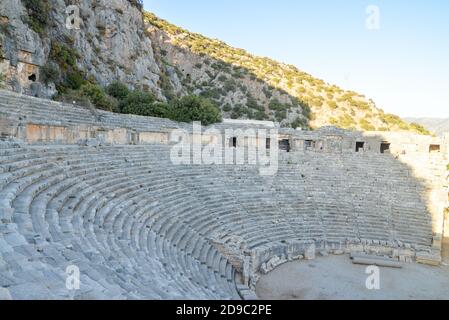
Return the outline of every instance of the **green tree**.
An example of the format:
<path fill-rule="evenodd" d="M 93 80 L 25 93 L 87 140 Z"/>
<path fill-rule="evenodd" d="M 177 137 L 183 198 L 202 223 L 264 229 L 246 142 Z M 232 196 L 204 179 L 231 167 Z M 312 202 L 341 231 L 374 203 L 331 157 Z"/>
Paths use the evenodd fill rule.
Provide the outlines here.
<path fill-rule="evenodd" d="M 169 118 L 176 121 L 183 122 L 200 121 L 203 125 L 207 125 L 219 122 L 222 120 L 220 110 L 213 102 L 208 99 L 197 96 L 192 95 L 183 97 L 172 102 L 169 109 L 167 114 Z"/>
<path fill-rule="evenodd" d="M 127 114 L 132 114 L 146 116 L 163 116 L 166 114 L 158 114 L 159 108 L 154 108 L 153 110 L 153 105 L 156 101 L 155 97 L 151 93 L 138 90 L 136 90 L 129 93 L 124 99 L 120 101 L 119 107 L 121 112 Z"/>
<path fill-rule="evenodd" d="M 123 83 L 119 81 L 115 81 L 113 82 L 107 86 L 106 91 L 109 95 L 115 98 L 120 101 L 123 100 L 129 95 L 130 91 L 128 87 Z"/>
<path fill-rule="evenodd" d="M 87 97 L 92 103 L 96 108 L 108 111 L 118 111 L 118 101 L 113 98 L 107 95 L 103 89 L 103 88 L 98 85 L 88 83 L 84 85 L 80 88 L 81 94 Z"/>

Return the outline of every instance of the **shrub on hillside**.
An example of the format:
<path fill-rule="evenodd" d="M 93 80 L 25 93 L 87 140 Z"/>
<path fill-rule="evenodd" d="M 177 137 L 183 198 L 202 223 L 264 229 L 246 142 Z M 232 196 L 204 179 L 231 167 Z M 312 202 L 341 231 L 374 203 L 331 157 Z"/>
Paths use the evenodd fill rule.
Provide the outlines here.
<path fill-rule="evenodd" d="M 113 98 L 106 94 L 102 87 L 98 85 L 88 83 L 84 85 L 80 88 L 81 94 L 87 97 L 92 103 L 96 108 L 103 110 L 116 112 L 119 111 L 118 104 L 117 100 Z"/>
<path fill-rule="evenodd" d="M 36 33 L 42 33 L 49 22 L 49 17 L 51 8 L 48 0 L 22 0 L 22 2 L 25 7 L 27 12 L 26 21 L 30 26 Z"/>
<path fill-rule="evenodd" d="M 84 71 L 79 70 L 76 63 L 79 55 L 74 49 L 63 43 L 53 42 L 50 49 L 49 59 L 53 62 L 58 65 L 60 70 L 63 75 L 63 79 L 57 83 L 57 88 L 60 93 L 64 93 L 71 89 L 75 90 L 80 89 L 81 86 L 86 83 Z"/>
<path fill-rule="evenodd" d="M 55 100 L 63 102 L 70 104 L 73 104 L 81 106 L 90 107 L 92 106 L 92 104 L 87 96 L 86 96 L 79 90 L 72 90 L 70 89 L 63 93 L 59 93 L 55 98 Z"/>
<path fill-rule="evenodd" d="M 4 83 L 5 77 L 1 72 L 0 75 L 0 89 L 3 88 L 4 88 Z"/>
<path fill-rule="evenodd" d="M 287 112 L 284 110 L 279 110 L 281 111 L 276 111 L 275 114 L 275 118 L 277 122 L 281 122 L 286 119 L 287 115 Z"/>
<path fill-rule="evenodd" d="M 236 91 L 236 84 L 234 80 L 232 79 L 230 79 L 225 81 L 223 89 L 227 92 L 232 92 Z"/>
<path fill-rule="evenodd" d="M 169 109 L 167 113 L 168 118 L 177 121 L 182 122 L 201 121 L 202 125 L 207 125 L 219 122 L 222 120 L 220 110 L 216 105 L 208 99 L 197 96 L 192 95 L 183 97 L 172 102 Z"/>
<path fill-rule="evenodd" d="M 369 121 L 365 119 L 361 119 L 359 122 L 360 127 L 365 131 L 376 131 L 376 127 L 372 125 Z"/>
<path fill-rule="evenodd" d="M 113 82 L 107 86 L 106 91 L 109 95 L 115 98 L 120 101 L 124 99 L 129 95 L 130 91 L 128 87 L 123 83 L 118 81 L 114 81 L 116 82 Z"/>
<path fill-rule="evenodd" d="M 260 105 L 259 104 L 255 98 L 249 93 L 247 95 L 247 104 L 246 104 L 248 108 L 260 111 L 265 111 L 264 106 Z"/>
<path fill-rule="evenodd" d="M 292 123 L 291 121 L 290 127 L 294 129 L 301 128 L 308 128 L 308 124 L 307 119 L 301 117 L 297 117 Z"/>
<path fill-rule="evenodd" d="M 263 93 L 265 94 L 266 98 L 270 99 L 272 97 L 272 93 L 270 89 L 264 86 L 262 89 Z"/>
<path fill-rule="evenodd" d="M 228 103 L 223 106 L 223 111 L 226 112 L 230 112 L 232 110 L 232 106 Z"/>
<path fill-rule="evenodd" d="M 339 120 L 339 126 L 345 129 L 352 129 L 355 127 L 356 123 L 354 119 L 350 116 L 346 114 L 342 116 L 341 116 Z"/>
<path fill-rule="evenodd" d="M 54 61 L 60 66 L 62 70 L 66 70 L 70 68 L 75 68 L 77 59 L 79 56 L 77 52 L 73 49 L 64 44 L 57 42 L 53 42 L 51 48 L 49 57 Z"/>
<path fill-rule="evenodd" d="M 85 82 L 83 75 L 79 73 L 74 71 L 70 71 L 65 75 L 63 84 L 60 85 L 60 90 L 64 91 L 66 87 L 67 88 L 76 90 L 81 88 L 81 87 Z"/>
<path fill-rule="evenodd" d="M 253 119 L 256 120 L 262 121 L 267 120 L 269 119 L 268 115 L 263 111 L 258 111 L 253 114 Z"/>
<path fill-rule="evenodd" d="M 415 123 L 411 123 L 410 126 L 412 129 L 413 130 L 418 133 L 424 135 L 431 135 L 431 132 L 428 130 L 423 126 L 419 124 Z"/>
<path fill-rule="evenodd" d="M 275 98 L 270 101 L 269 106 L 270 110 L 277 111 L 285 111 L 291 108 L 291 106 L 289 105 L 280 103 L 276 98 Z"/>
<path fill-rule="evenodd" d="M 225 82 L 229 79 L 224 75 L 220 75 L 218 78 L 219 81 L 224 83 Z"/>
<path fill-rule="evenodd" d="M 58 68 L 54 65 L 50 63 L 49 63 L 41 67 L 40 68 L 40 78 L 43 83 L 47 85 L 50 83 L 57 83 L 60 79 L 60 74 Z"/>
<path fill-rule="evenodd" d="M 335 101 L 331 100 L 329 102 L 328 100 L 328 105 L 331 110 L 336 110 L 338 107 L 337 103 Z"/>
<path fill-rule="evenodd" d="M 151 93 L 137 90 L 129 93 L 124 99 L 120 101 L 119 107 L 121 112 L 127 114 L 132 114 L 146 116 L 164 116 L 164 114 L 157 114 L 159 110 L 158 108 L 154 108 L 158 110 L 153 110 L 153 105 L 156 101 L 155 97 Z"/>

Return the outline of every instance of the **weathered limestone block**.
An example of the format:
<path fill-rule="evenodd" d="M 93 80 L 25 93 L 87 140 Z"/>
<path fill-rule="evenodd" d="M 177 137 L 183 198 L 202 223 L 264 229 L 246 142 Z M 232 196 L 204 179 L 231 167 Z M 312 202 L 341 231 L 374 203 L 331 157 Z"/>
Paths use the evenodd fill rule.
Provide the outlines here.
<path fill-rule="evenodd" d="M 418 252 L 416 255 L 416 259 L 417 263 L 425 264 L 427 265 L 438 266 L 440 265 L 442 261 L 441 254 L 437 253 L 422 252 Z"/>
<path fill-rule="evenodd" d="M 60 126 L 40 125 L 31 123 L 26 125 L 26 138 L 29 143 L 44 142 L 62 142 L 69 143 L 74 142 L 70 138 L 69 132 L 68 128 Z"/>
<path fill-rule="evenodd" d="M 312 260 L 315 259 L 316 255 L 316 246 L 314 243 L 312 244 L 306 248 L 304 255 L 304 259 L 308 260 Z"/>
<path fill-rule="evenodd" d="M 247 286 L 249 283 L 251 278 L 251 274 L 250 263 L 251 257 L 249 256 L 245 256 L 243 260 L 243 270 L 242 274 L 243 278 L 243 283 Z"/>
<path fill-rule="evenodd" d="M 169 140 L 169 135 L 168 133 L 158 132 L 140 132 L 139 135 L 139 143 L 144 144 L 168 144 Z"/>
<path fill-rule="evenodd" d="M 0 222 L 5 224 L 7 223 L 11 223 L 11 220 L 14 209 L 8 206 L 1 206 L 0 204 Z"/>
<path fill-rule="evenodd" d="M 113 144 L 122 145 L 128 144 L 129 142 L 128 131 L 125 129 L 119 128 L 111 130 L 108 130 L 105 135 L 105 142 Z"/>

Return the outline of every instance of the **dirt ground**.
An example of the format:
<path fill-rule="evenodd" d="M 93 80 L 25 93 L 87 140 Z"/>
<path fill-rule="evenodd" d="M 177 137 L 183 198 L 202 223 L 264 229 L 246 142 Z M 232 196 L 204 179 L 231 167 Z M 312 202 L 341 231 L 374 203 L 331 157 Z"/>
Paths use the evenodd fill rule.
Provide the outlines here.
<path fill-rule="evenodd" d="M 435 267 L 417 264 L 404 264 L 404 268 L 398 269 L 380 267 L 380 290 L 369 290 L 366 286 L 367 278 L 371 275 L 366 273 L 367 266 L 353 265 L 348 255 L 340 256 L 319 257 L 315 260 L 309 261 L 302 260 L 284 264 L 267 275 L 262 276 L 257 285 L 257 294 L 260 299 L 289 300 L 378 300 L 382 299 L 391 300 L 416 300 L 420 299 L 429 300 L 449 300 L 449 266 Z"/>

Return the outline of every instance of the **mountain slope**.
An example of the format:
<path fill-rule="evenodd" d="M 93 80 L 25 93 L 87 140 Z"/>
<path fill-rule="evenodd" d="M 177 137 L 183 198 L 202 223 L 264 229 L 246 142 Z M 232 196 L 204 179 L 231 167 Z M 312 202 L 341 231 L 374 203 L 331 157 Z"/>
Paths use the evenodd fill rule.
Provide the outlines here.
<path fill-rule="evenodd" d="M 0 2 L 0 87 L 26 94 L 47 98 L 66 99 L 78 102 L 86 98 L 100 100 L 92 103 L 97 107 L 120 112 L 114 105 L 114 100 L 104 92 L 104 87 L 115 81 L 120 81 L 130 88 L 152 93 L 157 100 L 172 102 L 177 98 L 188 95 L 200 95 L 213 101 L 219 106 L 223 116 L 238 119 L 272 120 L 291 127 L 314 128 L 326 125 L 334 125 L 345 129 L 374 130 L 406 130 L 427 133 L 421 126 L 408 124 L 397 116 L 386 114 L 370 100 L 352 91 L 346 91 L 317 79 L 293 66 L 280 63 L 268 58 L 254 56 L 241 49 L 232 48 L 223 42 L 186 31 L 142 10 L 139 0 L 78 0 L 77 4 L 80 14 L 80 29 L 67 28 L 66 0 L 16 0 Z"/>
<path fill-rule="evenodd" d="M 440 135 L 444 133 L 449 132 L 449 118 L 404 118 L 405 122 L 406 121 L 417 123 L 423 126 L 427 129 L 433 132 L 437 135 Z"/>
<path fill-rule="evenodd" d="M 269 119 L 281 122 L 283 126 L 304 127 L 318 127 L 326 125 L 333 125 L 347 129 L 391 131 L 403 130 L 414 131 L 427 134 L 426 130 L 418 125 L 407 123 L 395 115 L 387 114 L 377 107 L 374 102 L 352 91 L 345 91 L 338 87 L 325 82 L 299 70 L 294 66 L 280 63 L 271 59 L 252 55 L 244 50 L 233 48 L 221 41 L 205 37 L 199 34 L 192 33 L 167 22 L 150 13 L 144 13 L 145 21 L 152 25 L 147 30 L 165 64 L 174 68 L 182 80 L 185 91 L 202 95 L 210 98 L 220 105 L 225 117 L 238 118 Z"/>

